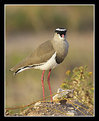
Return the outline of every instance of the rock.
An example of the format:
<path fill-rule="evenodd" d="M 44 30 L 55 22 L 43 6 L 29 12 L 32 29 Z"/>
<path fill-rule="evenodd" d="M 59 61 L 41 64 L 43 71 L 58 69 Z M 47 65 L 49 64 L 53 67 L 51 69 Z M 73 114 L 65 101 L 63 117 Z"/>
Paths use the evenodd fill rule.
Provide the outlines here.
<path fill-rule="evenodd" d="M 66 104 L 66 100 L 61 100 L 59 101 L 61 105 L 65 105 Z"/>
<path fill-rule="evenodd" d="M 58 101 L 61 97 L 61 95 L 59 94 L 55 94 L 57 95 L 53 96 L 53 101 Z"/>
<path fill-rule="evenodd" d="M 69 111 L 72 113 L 74 113 L 74 115 L 77 115 L 77 112 L 74 110 Z"/>
<path fill-rule="evenodd" d="M 69 110 L 74 110 L 74 108 L 72 107 L 68 107 Z"/>
<path fill-rule="evenodd" d="M 6 110 L 5 113 L 6 116 L 9 116 L 10 115 L 8 110 Z"/>
<path fill-rule="evenodd" d="M 73 96 L 74 89 L 73 91 L 73 89 L 71 90 L 68 89 L 64 90 L 60 88 L 58 88 L 57 93 L 57 94 L 53 96 L 53 101 L 57 101 L 63 97 L 66 98 L 72 98 Z"/>
<path fill-rule="evenodd" d="M 65 114 L 67 114 L 67 116 L 74 116 L 74 113 L 73 112 L 69 112 Z"/>
<path fill-rule="evenodd" d="M 37 102 L 34 104 L 34 108 L 37 109 L 41 106 L 41 102 L 39 102 L 41 101 Z"/>

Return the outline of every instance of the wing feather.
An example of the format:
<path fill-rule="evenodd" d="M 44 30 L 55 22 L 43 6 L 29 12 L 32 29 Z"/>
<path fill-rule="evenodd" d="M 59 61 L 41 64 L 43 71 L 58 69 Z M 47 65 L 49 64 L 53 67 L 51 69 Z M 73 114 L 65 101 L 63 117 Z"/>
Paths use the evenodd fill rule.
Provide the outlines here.
<path fill-rule="evenodd" d="M 9 70 L 13 71 L 17 71 L 17 70 L 26 66 L 38 64 L 46 62 L 50 57 L 51 59 L 51 57 L 54 53 L 55 51 L 52 44 L 51 40 L 49 40 L 41 44 L 38 48 L 34 50 L 32 54 L 18 64 L 14 66 L 14 67 Z"/>

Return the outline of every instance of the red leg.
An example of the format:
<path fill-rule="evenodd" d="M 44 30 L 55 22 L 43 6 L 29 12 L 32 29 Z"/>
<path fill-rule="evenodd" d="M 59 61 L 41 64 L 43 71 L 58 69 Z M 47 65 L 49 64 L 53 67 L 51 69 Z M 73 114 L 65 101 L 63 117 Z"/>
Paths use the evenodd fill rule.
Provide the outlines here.
<path fill-rule="evenodd" d="M 43 99 L 45 102 L 45 98 L 44 89 L 44 74 L 45 70 L 43 70 L 41 80 L 43 92 Z"/>
<path fill-rule="evenodd" d="M 51 99 L 51 103 L 52 101 L 52 95 L 50 83 L 50 79 L 51 69 L 50 69 L 48 74 L 48 78 L 47 79 L 49 87 Z"/>

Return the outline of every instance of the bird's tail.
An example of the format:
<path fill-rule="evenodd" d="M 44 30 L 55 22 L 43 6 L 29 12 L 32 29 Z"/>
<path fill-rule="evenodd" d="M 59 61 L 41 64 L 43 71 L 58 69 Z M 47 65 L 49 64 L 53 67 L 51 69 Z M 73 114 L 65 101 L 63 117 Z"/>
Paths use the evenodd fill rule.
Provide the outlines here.
<path fill-rule="evenodd" d="M 19 73 L 25 70 L 30 69 L 34 66 L 33 65 L 31 66 L 27 66 L 19 68 L 16 70 L 13 69 L 15 68 L 11 68 L 10 71 L 15 71 L 13 74 L 14 76 Z"/>

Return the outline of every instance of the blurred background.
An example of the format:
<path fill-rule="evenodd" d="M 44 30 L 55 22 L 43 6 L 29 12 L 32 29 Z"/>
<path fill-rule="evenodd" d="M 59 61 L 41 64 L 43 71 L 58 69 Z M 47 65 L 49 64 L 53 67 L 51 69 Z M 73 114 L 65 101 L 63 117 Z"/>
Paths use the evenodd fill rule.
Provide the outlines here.
<path fill-rule="evenodd" d="M 66 76 L 66 72 L 67 70 L 71 70 L 71 72 L 74 67 L 84 66 L 82 65 L 88 65 L 88 70 L 92 72 L 93 72 L 94 52 L 94 10 L 94 6 L 92 5 L 29 5 L 5 5 L 5 60 L 5 72 L 6 70 L 5 77 L 5 102 L 7 107 L 11 106 L 28 104 L 32 102 L 40 99 L 44 96 L 42 94 L 41 77 L 42 71 L 38 70 L 27 70 L 23 72 L 18 74 L 17 76 L 13 76 L 13 73 L 9 71 L 9 69 L 18 63 L 23 59 L 32 53 L 33 50 L 38 46 L 45 41 L 49 39 L 52 39 L 55 29 L 59 27 L 63 27 L 67 29 L 67 40 L 69 43 L 69 49 L 68 54 L 64 62 L 52 71 L 50 80 L 51 84 L 52 92 L 55 93 L 60 86 L 61 84 L 64 80 Z M 45 80 L 44 84 L 45 84 L 45 96 L 49 96 L 49 89 L 47 84 L 47 80 Z M 46 79 L 48 73 L 47 71 L 45 74 L 45 79 Z"/>

